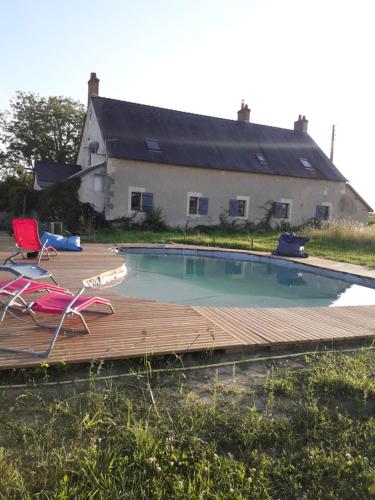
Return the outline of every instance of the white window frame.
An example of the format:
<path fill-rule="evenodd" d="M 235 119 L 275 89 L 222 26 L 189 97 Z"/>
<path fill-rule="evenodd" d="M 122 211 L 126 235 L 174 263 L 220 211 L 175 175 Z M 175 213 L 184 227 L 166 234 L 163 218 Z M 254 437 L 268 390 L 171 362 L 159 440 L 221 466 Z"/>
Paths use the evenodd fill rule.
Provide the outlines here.
<path fill-rule="evenodd" d="M 274 219 L 276 220 L 280 220 L 288 222 L 292 221 L 291 220 L 292 212 L 292 208 L 293 200 L 291 199 L 287 199 L 283 198 L 278 201 L 280 203 L 286 204 L 290 204 L 289 205 L 288 217 L 286 218 Z"/>
<path fill-rule="evenodd" d="M 203 194 L 202 193 L 194 192 L 188 192 L 187 195 L 187 206 L 186 213 L 188 217 L 201 217 L 201 215 L 199 213 L 195 214 L 190 214 L 189 212 L 190 198 L 193 197 L 202 198 L 203 196 Z M 197 207 L 199 211 L 199 200 Z"/>
<path fill-rule="evenodd" d="M 244 216 L 235 216 L 235 218 L 244 220 L 247 219 L 248 219 L 249 209 L 250 197 L 245 195 L 239 195 L 235 197 L 237 201 L 245 201 L 246 203 L 245 208 L 245 212 Z"/>
<path fill-rule="evenodd" d="M 143 213 L 142 206 L 142 199 L 141 202 L 141 210 L 132 210 L 131 207 L 131 196 L 132 192 L 136 192 L 141 193 L 141 194 L 146 192 L 146 188 L 142 187 L 139 187 L 129 186 L 128 191 L 128 213 L 133 214 L 139 213 Z"/>
<path fill-rule="evenodd" d="M 324 222 L 326 223 L 331 222 L 332 218 L 332 206 L 333 206 L 332 202 L 322 202 L 318 205 L 325 206 L 329 207 L 329 215 L 327 220 L 322 220 L 323 224 Z"/>

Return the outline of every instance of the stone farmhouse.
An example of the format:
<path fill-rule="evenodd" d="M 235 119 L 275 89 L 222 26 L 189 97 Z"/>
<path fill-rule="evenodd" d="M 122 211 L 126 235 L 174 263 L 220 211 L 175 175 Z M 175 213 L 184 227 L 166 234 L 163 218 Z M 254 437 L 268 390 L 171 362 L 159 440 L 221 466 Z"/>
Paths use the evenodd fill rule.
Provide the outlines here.
<path fill-rule="evenodd" d="M 300 115 L 292 130 L 251 123 L 249 106 L 242 103 L 236 120 L 224 119 L 99 97 L 99 79 L 92 72 L 88 85 L 88 108 L 77 162 L 83 169 L 73 176 L 81 178 L 80 200 L 91 204 L 109 220 L 133 216 L 140 219 L 147 208 L 160 208 L 168 223 L 173 226 L 218 225 L 222 213 L 230 220 L 258 222 L 265 217 L 267 202 L 274 202 L 273 223 L 286 222 L 296 226 L 315 218 L 325 221 L 340 220 L 367 223 L 370 207 L 356 192 L 340 172 L 308 134 L 308 120 Z"/>

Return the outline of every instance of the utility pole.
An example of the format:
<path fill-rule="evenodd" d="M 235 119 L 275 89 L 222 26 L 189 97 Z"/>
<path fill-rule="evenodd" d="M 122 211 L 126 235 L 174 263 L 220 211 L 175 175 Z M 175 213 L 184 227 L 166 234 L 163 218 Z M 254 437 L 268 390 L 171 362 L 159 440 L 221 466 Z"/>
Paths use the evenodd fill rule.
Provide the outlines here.
<path fill-rule="evenodd" d="M 331 144 L 330 161 L 333 162 L 334 155 L 334 151 L 335 133 L 335 125 L 332 125 L 332 129 Z"/>

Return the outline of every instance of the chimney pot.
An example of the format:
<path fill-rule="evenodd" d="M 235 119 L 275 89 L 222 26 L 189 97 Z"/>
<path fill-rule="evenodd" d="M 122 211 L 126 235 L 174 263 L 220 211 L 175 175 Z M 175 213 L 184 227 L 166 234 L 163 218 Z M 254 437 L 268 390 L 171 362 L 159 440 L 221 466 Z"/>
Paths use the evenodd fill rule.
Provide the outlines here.
<path fill-rule="evenodd" d="M 241 107 L 237 114 L 238 115 L 237 120 L 241 122 L 249 122 L 250 120 L 250 110 L 247 104 L 246 105 L 243 99 L 241 102 Z"/>
<path fill-rule="evenodd" d="M 305 115 L 299 115 L 298 118 L 298 120 L 294 122 L 294 129 L 295 131 L 307 133 L 308 127 L 308 120 L 307 120 Z"/>

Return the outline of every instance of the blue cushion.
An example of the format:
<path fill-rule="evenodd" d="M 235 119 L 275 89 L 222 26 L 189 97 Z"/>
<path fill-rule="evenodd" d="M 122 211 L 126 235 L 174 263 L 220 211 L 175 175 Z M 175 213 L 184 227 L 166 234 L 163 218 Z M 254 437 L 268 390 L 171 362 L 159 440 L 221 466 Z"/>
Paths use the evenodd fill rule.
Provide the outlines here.
<path fill-rule="evenodd" d="M 66 237 L 59 235 L 53 234 L 46 232 L 44 232 L 41 238 L 42 246 L 47 240 L 47 246 L 51 246 L 58 250 L 81 251 L 83 250 L 80 246 L 80 236 L 74 236 Z"/>

